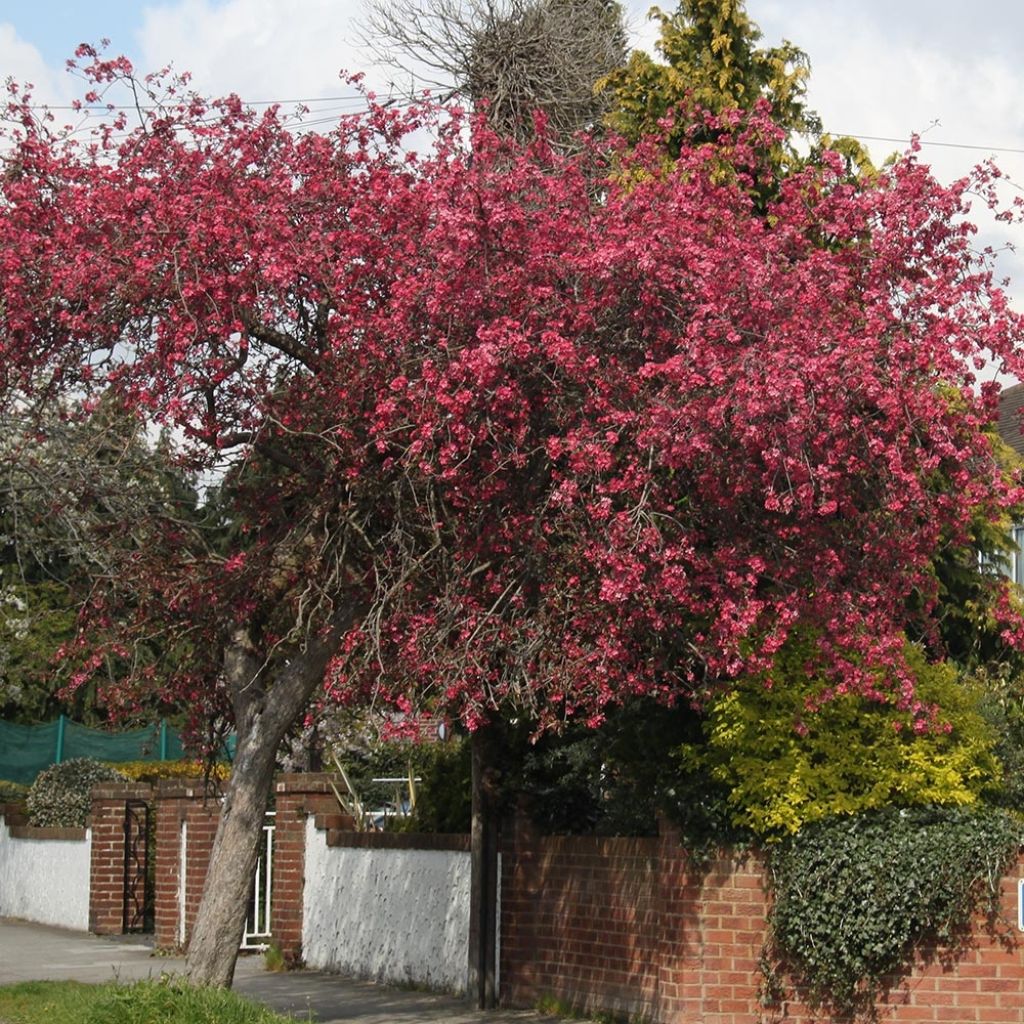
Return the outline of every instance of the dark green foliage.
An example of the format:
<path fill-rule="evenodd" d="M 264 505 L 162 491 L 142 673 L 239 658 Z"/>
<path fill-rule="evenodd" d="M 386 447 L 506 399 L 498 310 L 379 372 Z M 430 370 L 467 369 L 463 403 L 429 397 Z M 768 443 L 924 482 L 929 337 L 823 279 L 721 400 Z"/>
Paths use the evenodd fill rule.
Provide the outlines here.
<path fill-rule="evenodd" d="M 521 783 L 531 819 L 546 834 L 616 834 L 635 835 L 652 834 L 656 829 L 653 794 L 636 787 L 635 780 L 623 775 L 618 766 L 609 759 L 608 743 L 603 731 L 573 729 L 560 736 L 547 737 L 525 752 Z"/>
<path fill-rule="evenodd" d="M 1011 664 L 992 665 L 978 672 L 978 681 L 985 694 L 980 709 L 997 737 L 995 751 L 1002 768 L 1001 786 L 986 795 L 986 803 L 1024 813 L 1024 674 Z"/>
<path fill-rule="evenodd" d="M 837 817 L 811 824 L 776 848 L 771 859 L 774 881 L 774 902 L 769 921 L 774 956 L 806 988 L 813 1001 L 844 1013 L 869 1012 L 888 977 L 903 968 L 915 948 L 934 943 L 954 949 L 978 904 L 987 900 L 989 912 L 994 912 L 1000 878 L 1021 843 L 1021 823 L 999 809 L 917 808 L 903 810 L 887 809 L 850 817 Z"/>
<path fill-rule="evenodd" d="M 408 804 L 408 783 L 373 783 L 374 778 L 407 779 L 410 773 L 416 778 L 416 808 L 408 817 L 388 818 L 387 826 L 401 830 L 434 833 L 464 833 L 470 830 L 471 805 L 470 753 L 468 741 L 460 736 L 444 742 L 385 742 L 363 750 L 350 751 L 340 758 L 361 802 L 368 811 L 393 806 L 397 798 Z"/>
<path fill-rule="evenodd" d="M 523 737 L 521 760 L 509 770 L 507 788 L 523 798 L 536 825 L 544 832 L 555 834 L 655 835 L 660 814 L 681 828 L 685 843 L 695 849 L 740 838 L 738 831 L 730 825 L 725 802 L 729 791 L 704 773 L 682 773 L 676 753 L 680 746 L 700 738 L 700 717 L 689 706 L 666 707 L 649 700 L 639 700 L 609 711 L 607 721 L 596 730 L 581 724 L 568 726 L 560 735 L 548 734 L 532 745 Z"/>
<path fill-rule="evenodd" d="M 471 822 L 471 763 L 469 742 L 461 737 L 443 743 L 417 745 L 414 761 L 415 771 L 421 780 L 417 785 L 416 807 L 411 819 L 411 827 L 414 831 L 436 833 L 469 833 Z"/>
<path fill-rule="evenodd" d="M 76 758 L 49 767 L 40 773 L 29 789 L 26 802 L 31 824 L 38 826 L 69 827 L 83 827 L 91 809 L 91 787 L 105 783 L 124 782 L 126 778 L 111 767 L 87 758 Z"/>
<path fill-rule="evenodd" d="M 4 780 L 0 780 L 0 804 L 9 803 L 19 803 L 24 801 L 28 791 L 28 787 L 17 783 Z"/>
<path fill-rule="evenodd" d="M 76 613 L 69 590 L 64 584 L 49 579 L 32 582 L 7 581 L 9 566 L 0 566 L 0 719 L 28 724 L 50 720 L 66 708 L 55 692 L 61 684 L 56 681 L 52 662 L 60 645 L 72 639 L 75 631 Z M 79 702 L 82 712 L 89 706 L 83 695 Z"/>

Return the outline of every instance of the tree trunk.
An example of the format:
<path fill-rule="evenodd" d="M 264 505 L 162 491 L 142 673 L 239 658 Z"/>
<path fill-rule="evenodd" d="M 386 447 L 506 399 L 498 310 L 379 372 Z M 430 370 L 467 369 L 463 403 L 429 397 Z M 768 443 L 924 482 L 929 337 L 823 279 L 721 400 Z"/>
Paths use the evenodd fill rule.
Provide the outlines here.
<path fill-rule="evenodd" d="M 236 758 L 227 787 L 197 917 L 190 939 L 186 964 L 189 979 L 193 984 L 230 987 L 245 925 L 246 914 L 256 865 L 258 845 L 274 771 L 276 750 L 281 739 L 268 734 L 258 718 L 244 736 L 239 730 L 236 748 Z"/>
<path fill-rule="evenodd" d="M 468 988 L 470 996 L 482 1010 L 494 1007 L 497 1001 L 497 968 L 496 959 L 499 828 L 494 757 L 494 726 L 482 726 L 471 735 L 472 799 L 471 850 L 470 939 Z"/>
<path fill-rule="evenodd" d="M 241 942 L 267 802 L 273 778 L 277 750 L 289 726 L 306 707 L 314 691 L 322 681 L 326 665 L 351 617 L 338 615 L 327 639 L 313 639 L 283 658 L 271 684 L 264 680 L 264 661 L 245 629 L 236 630 L 225 652 L 225 673 L 234 705 L 237 735 L 236 755 L 227 787 L 196 921 L 190 939 L 186 965 L 189 981 L 197 985 L 230 987 Z"/>

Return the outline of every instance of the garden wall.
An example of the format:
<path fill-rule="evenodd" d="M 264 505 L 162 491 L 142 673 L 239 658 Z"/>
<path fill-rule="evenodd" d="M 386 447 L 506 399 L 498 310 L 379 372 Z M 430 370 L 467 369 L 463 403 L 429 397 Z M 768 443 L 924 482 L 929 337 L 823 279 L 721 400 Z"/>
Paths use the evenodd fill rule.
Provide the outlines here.
<path fill-rule="evenodd" d="M 313 820 L 307 821 L 302 947 L 307 966 L 393 983 L 406 983 L 460 993 L 466 990 L 469 928 L 470 867 L 467 836 L 442 836 L 362 834 L 317 828 Z"/>
<path fill-rule="evenodd" d="M 654 839 L 539 836 L 521 816 L 506 827 L 502 844 L 499 995 L 505 1005 L 531 1007 L 544 1000 L 666 1024 L 824 1024 L 830 1017 L 811 1013 L 792 989 L 773 1004 L 762 1005 L 759 963 L 769 902 L 764 865 L 755 855 L 717 857 L 700 872 L 693 870 L 677 835 L 668 829 Z M 469 939 L 469 838 L 356 834 L 338 809 L 326 776 L 284 776 L 276 785 L 276 833 L 271 931 L 286 957 L 320 968 L 456 991 L 465 990 Z M 189 938 L 219 811 L 218 796 L 178 783 L 160 783 L 154 791 L 137 784 L 95 789 L 91 830 L 26 829 L 8 810 L 0 820 L 0 914 L 74 928 L 117 933 L 122 928 L 125 800 L 150 799 L 156 814 L 156 935 L 158 946 L 174 946 Z M 1017 882 L 1024 874 L 1024 858 L 1002 879 L 1002 930 L 978 926 L 957 958 L 935 955 L 918 960 L 907 979 L 895 982 L 880 1017 L 887 1024 L 1021 1024 L 1024 1005 L 1024 935 L 1017 927 Z"/>
<path fill-rule="evenodd" d="M 509 836 L 503 861 L 501 997 L 506 1004 L 528 1007 L 548 998 L 589 1011 L 605 1010 L 667 1024 L 821 1024 L 833 1018 L 812 1013 L 792 991 L 775 1003 L 761 1004 L 759 961 L 768 906 L 765 868 L 757 856 L 718 857 L 700 873 L 692 871 L 677 837 L 670 832 L 656 840 L 537 836 L 520 820 Z M 1024 935 L 1017 930 L 1017 879 L 1024 876 L 1024 858 L 1002 882 L 1002 927 L 994 931 L 977 924 L 965 953 L 952 962 L 918 961 L 908 979 L 895 984 L 879 1018 L 888 1024 L 967 1024 L 1020 1024 L 1024 1007 Z"/>
<path fill-rule="evenodd" d="M 19 818 L 0 808 L 0 917 L 6 916 L 83 931 L 89 928 L 89 910 L 91 834 L 87 829 L 36 828 L 21 824 L 10 824 L 8 818 L 17 822 Z"/>

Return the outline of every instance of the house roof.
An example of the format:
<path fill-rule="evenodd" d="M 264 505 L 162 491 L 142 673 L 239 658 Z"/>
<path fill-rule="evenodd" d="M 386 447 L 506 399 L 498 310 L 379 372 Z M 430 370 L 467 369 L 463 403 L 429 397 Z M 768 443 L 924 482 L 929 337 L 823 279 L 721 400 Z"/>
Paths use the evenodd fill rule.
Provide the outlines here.
<path fill-rule="evenodd" d="M 1003 441 L 1018 453 L 1024 456 L 1024 431 L 1022 431 L 1022 418 L 1024 407 L 1024 384 L 1018 384 L 1004 389 L 1000 395 L 999 403 L 998 432 Z"/>

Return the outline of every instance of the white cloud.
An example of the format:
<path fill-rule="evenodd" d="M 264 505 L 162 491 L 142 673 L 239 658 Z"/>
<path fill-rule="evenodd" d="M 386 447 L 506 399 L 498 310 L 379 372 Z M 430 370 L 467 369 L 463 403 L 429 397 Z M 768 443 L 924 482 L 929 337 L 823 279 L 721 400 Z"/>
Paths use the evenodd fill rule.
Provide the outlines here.
<path fill-rule="evenodd" d="M 197 91 L 214 94 L 236 92 L 247 100 L 286 99 L 337 95 L 348 91 L 338 77 L 340 70 L 371 72 L 369 58 L 355 39 L 358 4 L 327 0 L 232 0 L 218 4 L 205 0 L 186 0 L 146 8 L 138 38 L 140 67 L 158 68 L 172 62 L 177 69 L 191 71 Z M 377 70 L 368 76 L 371 83 L 380 89 L 387 77 Z"/>
<path fill-rule="evenodd" d="M 24 88 L 28 83 L 33 86 L 32 92 L 36 102 L 61 105 L 67 104 L 74 92 L 70 77 L 60 69 L 55 69 L 48 65 L 34 46 L 20 38 L 12 24 L 0 22 L 0 66 L 3 78 L 11 77 Z"/>

